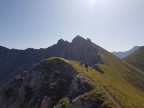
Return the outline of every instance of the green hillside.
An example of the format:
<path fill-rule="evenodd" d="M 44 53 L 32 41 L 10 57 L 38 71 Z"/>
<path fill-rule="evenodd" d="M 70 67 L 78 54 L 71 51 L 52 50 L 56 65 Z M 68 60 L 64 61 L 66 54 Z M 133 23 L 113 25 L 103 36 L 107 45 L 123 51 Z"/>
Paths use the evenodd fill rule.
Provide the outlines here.
<path fill-rule="evenodd" d="M 61 60 L 71 65 L 77 74 L 81 73 L 81 78 L 85 79 L 86 83 L 87 81 L 89 85 L 92 86 L 93 89 L 88 92 L 87 92 L 84 94 L 79 96 L 80 99 L 83 100 L 88 101 L 92 103 L 99 104 L 101 103 L 102 104 L 101 107 L 103 108 L 107 107 L 105 108 L 114 108 L 118 106 L 119 104 L 117 106 L 117 101 L 114 100 L 114 101 L 110 99 L 112 97 L 109 97 L 108 93 L 107 95 L 107 91 L 103 85 L 99 81 L 96 76 L 97 76 L 98 73 L 101 76 L 97 71 L 89 67 L 88 71 L 87 72 L 84 66 L 81 66 L 81 64 L 79 62 L 71 60 L 67 60 L 62 58 L 52 57 L 53 58 L 49 58 L 48 61 L 51 62 L 55 62 L 57 60 Z M 84 78 L 84 76 L 86 77 L 88 78 Z"/>
<path fill-rule="evenodd" d="M 144 71 L 144 47 L 140 47 L 140 48 L 125 58 L 123 59 L 126 61 L 139 69 L 143 71 Z"/>
<path fill-rule="evenodd" d="M 104 64 L 95 64 L 105 73 L 103 74 L 102 74 L 99 72 L 91 68 L 90 68 L 88 72 L 84 71 L 82 71 L 94 80 L 98 80 L 104 87 L 113 97 L 123 108 L 144 108 L 144 103 L 143 105 L 144 99 L 144 73 L 135 68 L 129 64 L 119 59 L 112 55 L 108 52 L 101 49 L 99 53 L 101 53 L 101 56 L 104 62 Z M 81 68 L 79 63 L 77 62 L 72 61 L 68 62 L 70 63 L 78 70 L 86 70 L 83 68 Z"/>

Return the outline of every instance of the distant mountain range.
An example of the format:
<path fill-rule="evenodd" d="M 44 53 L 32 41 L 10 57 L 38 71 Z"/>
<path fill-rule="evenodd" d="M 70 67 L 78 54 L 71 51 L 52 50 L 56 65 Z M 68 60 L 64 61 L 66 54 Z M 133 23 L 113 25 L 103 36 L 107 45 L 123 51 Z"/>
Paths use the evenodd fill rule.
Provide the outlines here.
<path fill-rule="evenodd" d="M 80 36 L 76 36 L 71 42 L 65 41 L 61 39 L 54 45 L 45 49 L 28 49 L 24 50 L 8 49 L 0 46 L 0 81 L 2 86 L 0 89 L 0 108 L 144 108 L 144 70 L 140 69 L 128 61 L 124 59 L 120 59 L 104 49 L 94 43 L 89 39 L 85 39 Z M 89 66 L 87 71 L 85 64 Z M 144 53 L 140 50 L 141 55 Z M 143 56 L 139 57 L 143 59 Z"/>
<path fill-rule="evenodd" d="M 137 49 L 137 50 L 126 57 L 125 56 L 124 60 L 136 67 L 144 72 L 144 46 L 141 47 Z"/>
<path fill-rule="evenodd" d="M 127 51 L 121 52 L 113 52 L 111 53 L 118 57 L 121 58 L 123 58 L 127 56 L 137 50 L 140 46 L 134 46 L 133 48 Z"/>
<path fill-rule="evenodd" d="M 0 85 L 1 85 L 9 81 L 10 79 L 19 74 L 28 68 L 28 67 L 32 66 L 32 64 L 36 63 L 43 59 L 45 55 L 45 49 L 38 49 L 40 50 L 33 49 L 19 50 L 13 49 L 9 49 L 1 46 L 0 49 Z"/>

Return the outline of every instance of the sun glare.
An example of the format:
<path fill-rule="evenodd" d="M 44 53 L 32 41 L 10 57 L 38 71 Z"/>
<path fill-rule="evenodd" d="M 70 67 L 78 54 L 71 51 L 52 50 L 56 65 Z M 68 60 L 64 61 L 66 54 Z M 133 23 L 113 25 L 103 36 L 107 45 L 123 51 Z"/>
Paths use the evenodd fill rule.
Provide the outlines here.
<path fill-rule="evenodd" d="M 91 0 L 92 4 L 94 4 L 95 0 Z"/>
<path fill-rule="evenodd" d="M 108 3 L 109 0 L 91 0 L 91 1 L 92 4 L 99 3 L 97 4 L 102 3 L 103 4 Z"/>

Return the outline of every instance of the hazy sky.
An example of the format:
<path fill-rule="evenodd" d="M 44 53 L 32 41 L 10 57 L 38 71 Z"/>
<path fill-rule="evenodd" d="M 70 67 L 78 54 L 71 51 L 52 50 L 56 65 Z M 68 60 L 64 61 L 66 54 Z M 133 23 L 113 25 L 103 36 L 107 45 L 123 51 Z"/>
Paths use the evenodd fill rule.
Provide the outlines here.
<path fill-rule="evenodd" d="M 56 43 L 61 37 L 65 40 L 71 41 L 76 35 L 80 35 L 86 38 L 90 38 L 93 42 L 110 51 L 123 51 L 128 49 L 136 45 L 144 45 L 144 0 L 0 0 L 0 45 L 12 48 L 24 49 L 28 47 L 39 48 L 45 48 Z"/>

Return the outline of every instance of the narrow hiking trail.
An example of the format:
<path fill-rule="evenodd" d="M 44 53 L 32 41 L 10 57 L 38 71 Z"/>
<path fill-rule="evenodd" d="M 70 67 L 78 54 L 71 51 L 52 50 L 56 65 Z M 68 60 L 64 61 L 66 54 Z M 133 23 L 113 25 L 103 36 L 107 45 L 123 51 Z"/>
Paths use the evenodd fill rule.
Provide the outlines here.
<path fill-rule="evenodd" d="M 116 107 L 117 108 L 122 108 L 118 102 L 111 96 L 111 94 L 106 91 L 106 93 L 109 98 L 113 103 Z"/>

